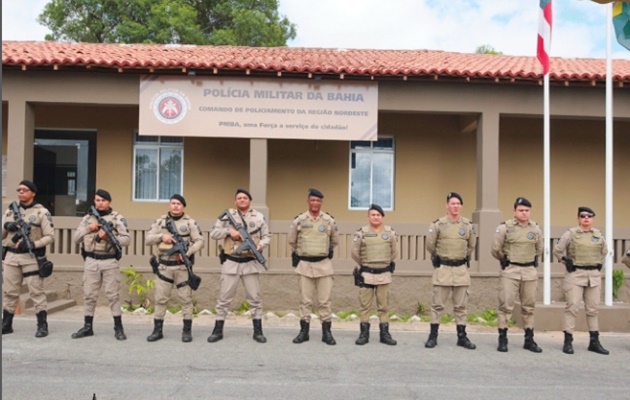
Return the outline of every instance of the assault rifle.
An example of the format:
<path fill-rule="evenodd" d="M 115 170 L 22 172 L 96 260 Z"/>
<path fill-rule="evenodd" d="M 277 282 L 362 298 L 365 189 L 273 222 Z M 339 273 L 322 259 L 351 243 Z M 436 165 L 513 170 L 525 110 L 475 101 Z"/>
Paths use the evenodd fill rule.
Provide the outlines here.
<path fill-rule="evenodd" d="M 33 252 L 34 246 L 32 242 L 29 237 L 31 227 L 29 223 L 23 220 L 19 211 L 18 205 L 15 201 L 10 204 L 11 209 L 14 214 L 14 218 L 17 223 L 17 232 L 11 239 L 13 243 L 17 243 L 21 239 L 27 248 L 29 253 L 30 253 L 31 257 L 35 257 Z"/>
<path fill-rule="evenodd" d="M 193 273 L 193 263 L 186 253 L 188 248 L 188 242 L 184 241 L 178 232 L 175 224 L 172 219 L 168 218 L 166 222 L 166 228 L 172 236 L 175 241 L 172 248 L 167 251 L 168 256 L 178 253 L 178 254 L 186 267 L 188 274 L 188 284 L 192 290 L 197 290 L 199 287 L 201 282 L 201 278 Z"/>
<path fill-rule="evenodd" d="M 104 231 L 110 244 L 106 247 L 105 251 L 108 252 L 114 247 L 116 260 L 120 260 L 122 256 L 122 249 L 118 239 L 114 236 L 113 231 L 113 223 L 105 221 L 101 216 L 98 211 L 94 206 L 91 206 L 88 213 L 96 217 L 97 221 L 100 226 L 100 229 Z M 100 243 L 100 238 L 98 235 L 95 240 Z"/>
<path fill-rule="evenodd" d="M 256 244 L 248 232 L 244 224 L 238 223 L 231 214 L 227 208 L 219 217 L 218 219 L 222 221 L 227 221 L 238 231 L 241 236 L 242 240 L 242 244 L 236 249 L 236 253 L 240 253 L 246 250 L 249 250 L 260 264 L 267 270 L 266 264 L 266 260 L 260 251 L 258 251 Z"/>

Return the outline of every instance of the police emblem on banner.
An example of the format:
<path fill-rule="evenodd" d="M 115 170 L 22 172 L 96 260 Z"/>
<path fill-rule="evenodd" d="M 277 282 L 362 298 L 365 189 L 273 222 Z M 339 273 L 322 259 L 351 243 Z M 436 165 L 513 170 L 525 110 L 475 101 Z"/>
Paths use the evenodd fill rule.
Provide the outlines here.
<path fill-rule="evenodd" d="M 156 94 L 151 101 L 151 108 L 156 118 L 161 122 L 167 124 L 174 124 L 182 120 L 190 107 L 190 102 L 185 94 L 179 91 L 171 89 L 165 89 Z"/>
<path fill-rule="evenodd" d="M 526 239 L 533 240 L 535 236 L 533 232 L 528 232 L 526 236 L 528 238 Z"/>
<path fill-rule="evenodd" d="M 458 232 L 458 233 L 460 236 L 464 236 L 466 231 L 464 230 L 466 229 L 461 228 Z"/>
<path fill-rule="evenodd" d="M 324 225 L 320 225 L 318 228 L 319 231 L 321 232 L 325 232 L 326 228 Z"/>

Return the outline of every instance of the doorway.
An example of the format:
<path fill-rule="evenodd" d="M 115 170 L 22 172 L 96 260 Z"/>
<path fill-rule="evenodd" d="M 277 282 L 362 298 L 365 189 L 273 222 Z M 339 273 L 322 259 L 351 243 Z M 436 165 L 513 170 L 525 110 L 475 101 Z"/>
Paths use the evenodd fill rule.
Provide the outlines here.
<path fill-rule="evenodd" d="M 43 130 L 37 129 L 35 133 L 34 148 L 34 182 L 38 189 L 37 200 L 47 208 L 53 216 L 83 216 L 87 211 L 95 192 L 96 144 L 96 131 L 86 131 Z"/>

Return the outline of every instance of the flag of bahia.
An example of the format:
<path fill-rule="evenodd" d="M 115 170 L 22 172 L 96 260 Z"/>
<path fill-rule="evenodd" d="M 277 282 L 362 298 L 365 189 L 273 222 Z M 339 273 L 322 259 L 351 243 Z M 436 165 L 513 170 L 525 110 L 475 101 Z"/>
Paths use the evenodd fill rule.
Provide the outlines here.
<path fill-rule="evenodd" d="M 163 89 L 154 96 L 150 102 L 150 106 L 156 118 L 163 123 L 168 124 L 173 124 L 177 123 L 183 119 L 190 108 L 190 102 L 187 96 L 183 93 L 174 89 Z"/>
<path fill-rule="evenodd" d="M 550 58 L 551 39 L 552 21 L 552 0 L 540 0 L 539 22 L 537 44 L 537 57 L 541 64 L 543 69 L 543 75 L 548 73 L 550 65 L 549 56 Z"/>
<path fill-rule="evenodd" d="M 615 34 L 619 43 L 630 51 L 630 2 L 622 1 L 616 1 L 613 6 L 612 16 L 613 20 L 613 24 L 615 29 Z"/>

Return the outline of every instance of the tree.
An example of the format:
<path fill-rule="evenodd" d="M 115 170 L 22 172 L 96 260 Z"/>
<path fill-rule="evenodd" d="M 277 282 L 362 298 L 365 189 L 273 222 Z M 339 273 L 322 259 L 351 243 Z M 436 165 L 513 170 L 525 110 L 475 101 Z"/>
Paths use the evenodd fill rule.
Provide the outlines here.
<path fill-rule="evenodd" d="M 476 48 L 475 53 L 478 54 L 490 54 L 495 55 L 504 54 L 501 52 L 496 50 L 493 46 L 486 44 L 485 45 L 481 45 Z"/>
<path fill-rule="evenodd" d="M 50 0 L 38 18 L 38 22 L 50 29 L 52 33 L 46 36 L 46 40 L 63 40 L 81 42 L 112 43 L 162 43 L 267 46 L 284 46 L 288 40 L 296 37 L 296 26 L 278 12 L 278 0 Z"/>

